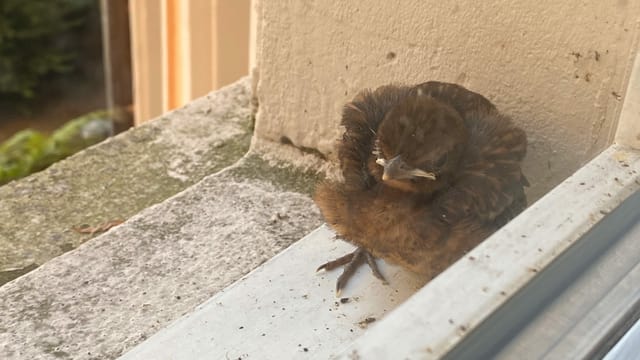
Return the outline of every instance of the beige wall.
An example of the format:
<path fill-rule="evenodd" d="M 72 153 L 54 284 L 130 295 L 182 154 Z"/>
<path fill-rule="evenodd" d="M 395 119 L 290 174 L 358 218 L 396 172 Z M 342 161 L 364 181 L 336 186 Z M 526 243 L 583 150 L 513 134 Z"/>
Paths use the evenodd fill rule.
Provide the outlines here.
<path fill-rule="evenodd" d="M 585 2 L 580 0 L 442 1 L 431 0 L 397 1 L 380 0 L 361 2 L 352 1 L 290 0 L 286 1 L 259 1 L 257 59 L 260 75 L 258 86 L 259 108 L 256 139 L 278 141 L 283 134 L 298 145 L 316 148 L 327 154 L 331 153 L 334 140 L 342 132 L 338 125 L 341 107 L 361 89 L 392 82 L 415 83 L 431 80 L 456 82 L 485 95 L 526 130 L 529 137 L 529 150 L 525 170 L 533 185 L 529 197 L 536 198 L 556 184 L 605 147 L 612 140 L 638 41 L 640 13 L 640 1 L 612 0 Z"/>

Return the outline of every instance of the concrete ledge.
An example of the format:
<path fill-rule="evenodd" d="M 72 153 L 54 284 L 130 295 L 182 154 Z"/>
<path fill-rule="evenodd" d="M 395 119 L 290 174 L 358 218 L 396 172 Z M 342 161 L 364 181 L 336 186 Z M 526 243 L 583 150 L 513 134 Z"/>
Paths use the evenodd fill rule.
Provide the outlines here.
<path fill-rule="evenodd" d="M 423 285 L 425 281 L 401 268 L 381 263 L 381 269 L 389 282 L 388 286 L 373 277 L 367 268 L 361 267 L 343 292 L 341 300 L 334 297 L 335 281 L 340 271 L 315 273 L 316 266 L 353 250 L 353 246 L 345 242 L 333 239 L 333 234 L 327 227 L 322 226 L 231 286 L 218 293 L 195 310 L 161 331 L 120 358 L 124 360 L 169 359 L 291 359 L 305 358 L 326 359 L 335 354 L 371 327 L 376 327 L 384 315 L 395 308 Z"/>
<path fill-rule="evenodd" d="M 110 359 L 116 357 L 187 312 L 302 237 L 320 224 L 319 214 L 309 196 L 296 191 L 289 182 L 282 183 L 277 179 L 295 179 L 298 190 L 307 188 L 316 181 L 314 174 L 296 172 L 294 168 L 272 166 L 253 153 L 237 164 L 205 179 L 171 198 L 144 210 L 124 223 L 70 251 L 47 262 L 35 270 L 0 287 L 0 351 L 2 359 Z"/>
<path fill-rule="evenodd" d="M 95 226 L 117 219 L 126 219 L 147 207 L 163 200 L 199 181 L 204 177 L 236 162 L 248 149 L 251 135 L 250 122 L 250 79 L 246 78 L 234 84 L 199 99 L 158 119 L 94 146 L 27 178 L 0 187 L 0 285 L 87 241 L 91 236 L 75 232 L 71 228 L 85 224 Z"/>
<path fill-rule="evenodd" d="M 513 297 L 547 266 L 574 244 L 609 212 L 640 188 L 640 153 L 615 145 L 606 151 L 414 294 L 422 282 L 398 267 L 384 266 L 383 271 L 390 281 L 390 286 L 384 286 L 370 274 L 367 268 L 361 268 L 344 292 L 345 300 L 333 298 L 333 294 L 337 272 L 314 275 L 315 266 L 350 251 L 352 246 L 344 242 L 332 240 L 332 233 L 323 226 L 242 279 L 214 296 L 195 310 L 161 331 L 123 356 L 123 360 L 164 358 L 177 359 L 251 359 L 336 358 L 345 359 L 440 359 L 481 326 L 482 322 Z M 481 330 L 490 337 L 509 328 Z M 478 358 L 480 352 L 471 352 L 470 359 Z"/>

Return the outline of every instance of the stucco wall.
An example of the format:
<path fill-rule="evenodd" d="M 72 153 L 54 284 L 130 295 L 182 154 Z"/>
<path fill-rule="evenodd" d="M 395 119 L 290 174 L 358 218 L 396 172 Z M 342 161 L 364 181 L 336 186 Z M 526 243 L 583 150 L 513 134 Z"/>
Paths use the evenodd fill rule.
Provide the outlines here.
<path fill-rule="evenodd" d="M 258 32 L 257 59 L 260 75 L 258 86 L 259 113 L 256 128 L 256 139 L 278 141 L 284 135 L 296 145 L 315 148 L 329 156 L 341 131 L 338 125 L 342 106 L 362 88 L 373 87 L 392 82 L 417 83 L 429 80 L 456 82 L 485 95 L 526 130 L 529 137 L 529 149 L 525 170 L 531 181 L 530 198 L 537 198 L 599 152 L 612 140 L 638 41 L 640 12 L 640 1 L 610 0 L 597 2 L 544 0 L 476 1 L 397 0 L 353 1 L 258 1 Z"/>

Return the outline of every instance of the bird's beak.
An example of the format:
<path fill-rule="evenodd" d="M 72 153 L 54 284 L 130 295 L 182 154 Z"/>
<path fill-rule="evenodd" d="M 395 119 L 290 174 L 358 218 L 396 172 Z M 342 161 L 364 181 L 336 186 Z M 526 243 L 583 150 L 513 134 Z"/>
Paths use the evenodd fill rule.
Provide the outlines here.
<path fill-rule="evenodd" d="M 420 169 L 412 169 L 410 172 L 411 175 L 415 177 L 421 177 L 426 178 L 432 180 L 436 180 L 436 174 L 432 172 L 428 172 Z"/>
<path fill-rule="evenodd" d="M 383 171 L 382 180 L 385 181 L 393 179 L 401 180 L 402 179 L 408 179 L 416 177 L 421 177 L 426 178 L 432 180 L 436 180 L 436 176 L 434 173 L 425 171 L 420 169 L 411 168 L 402 160 L 400 156 L 397 156 L 387 161 L 383 159 L 379 159 L 377 163 L 383 166 Z"/>
<path fill-rule="evenodd" d="M 382 180 L 387 181 L 393 179 L 400 179 L 407 178 L 406 173 L 406 165 L 399 155 L 387 161 L 383 162 L 383 171 Z"/>

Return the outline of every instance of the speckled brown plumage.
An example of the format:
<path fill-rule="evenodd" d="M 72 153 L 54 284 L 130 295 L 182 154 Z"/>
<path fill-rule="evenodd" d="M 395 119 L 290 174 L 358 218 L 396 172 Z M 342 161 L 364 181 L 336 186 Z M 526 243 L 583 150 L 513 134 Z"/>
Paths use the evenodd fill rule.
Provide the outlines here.
<path fill-rule="evenodd" d="M 337 149 L 343 178 L 342 182 L 323 182 L 316 189 L 315 200 L 327 222 L 339 236 L 371 254 L 431 278 L 444 269 L 524 209 L 526 204 L 523 187 L 528 185 L 521 171 L 521 162 L 526 152 L 526 135 L 509 118 L 503 115 L 484 97 L 455 84 L 429 82 L 414 86 L 384 86 L 372 91 L 363 91 L 344 107 L 341 124 L 346 129 Z M 331 269 L 353 259 L 347 256 L 343 261 L 327 264 L 321 268 Z M 338 289 L 343 286 L 349 275 L 338 283 Z"/>

